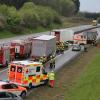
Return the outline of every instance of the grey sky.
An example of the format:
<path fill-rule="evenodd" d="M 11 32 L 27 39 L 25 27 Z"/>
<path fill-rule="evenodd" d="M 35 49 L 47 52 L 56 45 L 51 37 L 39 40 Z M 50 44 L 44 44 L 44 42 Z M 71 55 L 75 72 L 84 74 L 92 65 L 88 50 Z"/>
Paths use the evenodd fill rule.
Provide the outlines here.
<path fill-rule="evenodd" d="M 80 11 L 84 11 L 93 12 L 100 12 L 100 0 L 80 0 Z"/>

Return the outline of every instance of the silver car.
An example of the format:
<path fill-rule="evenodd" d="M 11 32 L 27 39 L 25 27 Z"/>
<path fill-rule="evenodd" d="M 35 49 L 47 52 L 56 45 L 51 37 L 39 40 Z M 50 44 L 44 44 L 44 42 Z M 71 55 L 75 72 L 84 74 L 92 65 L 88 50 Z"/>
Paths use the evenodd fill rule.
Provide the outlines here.
<path fill-rule="evenodd" d="M 21 97 L 9 92 L 1 91 L 0 92 L 0 100 L 23 100 Z"/>
<path fill-rule="evenodd" d="M 81 46 L 78 44 L 74 44 L 72 47 L 72 51 L 81 51 Z"/>

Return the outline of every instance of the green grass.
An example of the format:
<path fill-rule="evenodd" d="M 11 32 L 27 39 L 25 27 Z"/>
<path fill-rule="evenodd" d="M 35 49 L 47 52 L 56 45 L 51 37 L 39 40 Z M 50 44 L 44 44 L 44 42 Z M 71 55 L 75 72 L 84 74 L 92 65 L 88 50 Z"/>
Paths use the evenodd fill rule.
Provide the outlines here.
<path fill-rule="evenodd" d="M 74 87 L 68 92 L 66 96 L 66 100 L 100 100 L 100 52 L 98 53 L 97 53 L 95 57 L 88 66 L 87 66 L 85 71 L 83 72 L 85 73 L 82 73 L 78 81 L 75 86 L 76 87 Z"/>
<path fill-rule="evenodd" d="M 38 28 L 34 29 L 27 29 L 29 28 L 25 29 L 22 33 L 16 33 L 16 34 L 9 31 L 0 31 L 0 39 L 14 37 L 14 36 L 23 35 L 34 34 L 35 33 L 49 31 L 53 29 L 54 28 L 58 28 L 62 26 L 59 24 L 52 24 L 50 27 L 46 28 L 41 27 L 39 26 Z"/>
<path fill-rule="evenodd" d="M 8 31 L 0 31 L 0 39 L 5 38 L 13 37 L 17 35 L 15 34 L 14 34 Z"/>

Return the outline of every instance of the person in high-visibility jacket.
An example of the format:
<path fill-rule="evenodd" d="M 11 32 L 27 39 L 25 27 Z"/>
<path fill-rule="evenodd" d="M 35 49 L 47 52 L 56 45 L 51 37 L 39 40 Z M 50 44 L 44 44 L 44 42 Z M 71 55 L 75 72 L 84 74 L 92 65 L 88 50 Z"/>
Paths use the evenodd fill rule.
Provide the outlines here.
<path fill-rule="evenodd" d="M 64 43 L 62 41 L 60 45 L 61 51 L 61 53 L 64 53 Z"/>
<path fill-rule="evenodd" d="M 43 57 L 40 57 L 39 62 L 42 62 L 40 63 L 44 64 Z"/>
<path fill-rule="evenodd" d="M 50 68 L 55 68 L 55 55 L 51 55 L 50 58 Z"/>
<path fill-rule="evenodd" d="M 54 86 L 55 75 L 54 71 L 52 71 L 48 73 L 49 85 L 49 86 L 53 88 Z"/>
<path fill-rule="evenodd" d="M 45 68 L 46 59 L 43 55 L 41 58 L 40 56 L 39 62 L 41 62 Z"/>

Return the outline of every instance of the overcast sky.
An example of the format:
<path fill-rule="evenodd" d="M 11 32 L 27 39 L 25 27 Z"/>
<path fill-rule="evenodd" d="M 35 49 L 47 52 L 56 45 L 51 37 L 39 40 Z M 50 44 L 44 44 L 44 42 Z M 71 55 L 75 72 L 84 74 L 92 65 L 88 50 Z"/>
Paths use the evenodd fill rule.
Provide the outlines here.
<path fill-rule="evenodd" d="M 93 12 L 100 12 L 100 0 L 80 0 L 80 11 L 84 11 Z"/>

